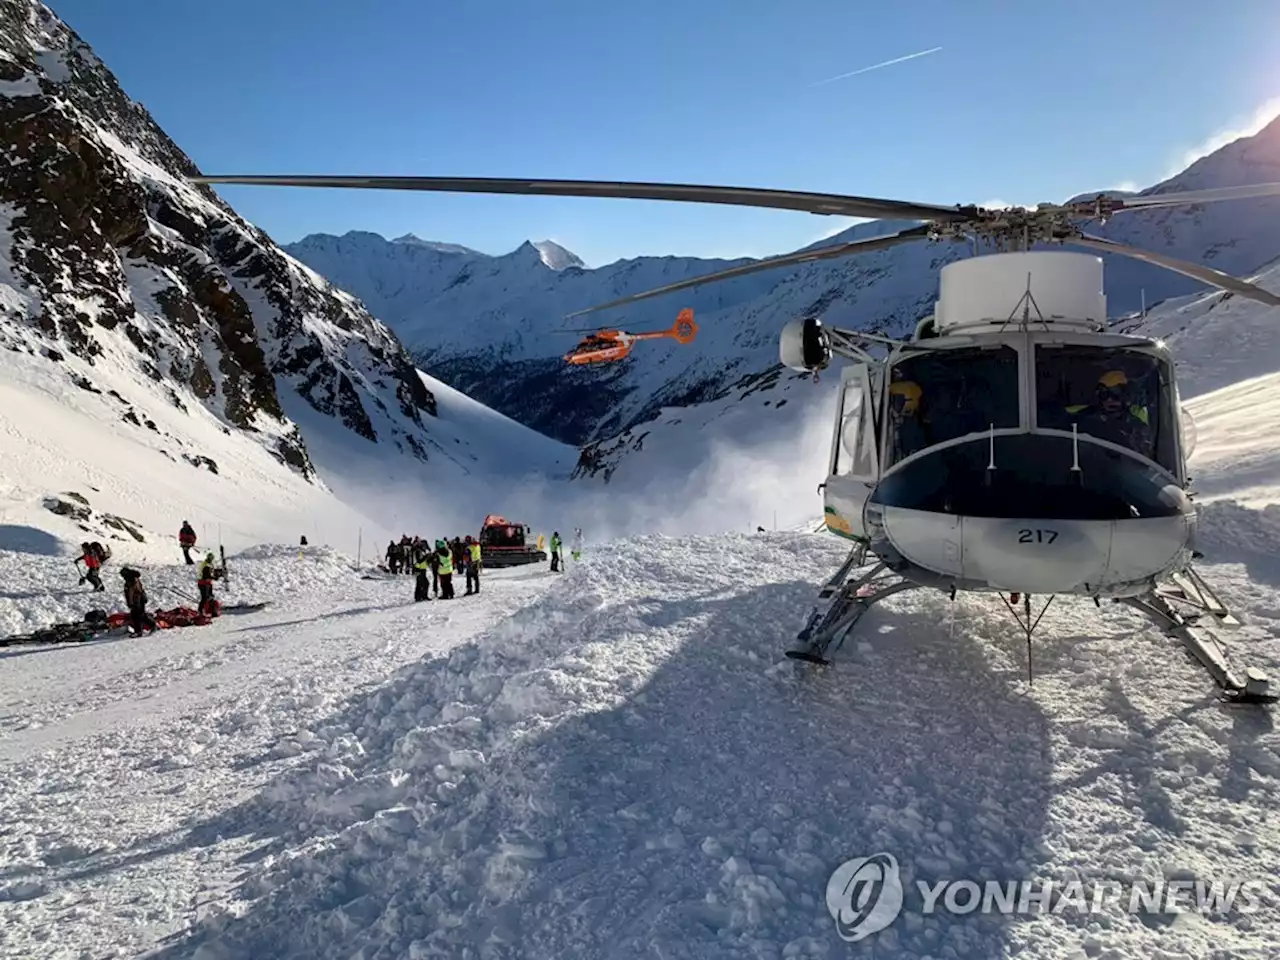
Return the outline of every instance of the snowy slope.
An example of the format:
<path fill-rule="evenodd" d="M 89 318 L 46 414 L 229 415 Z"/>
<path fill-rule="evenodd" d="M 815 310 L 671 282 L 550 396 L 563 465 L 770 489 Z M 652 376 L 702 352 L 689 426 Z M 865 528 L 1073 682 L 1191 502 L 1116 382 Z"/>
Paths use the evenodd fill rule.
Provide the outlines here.
<path fill-rule="evenodd" d="M 36 0 L 5 0 L 0 6 L 0 192 L 0 346 L 50 359 L 48 376 L 58 378 L 58 358 L 70 355 L 99 370 L 128 371 L 153 382 L 156 401 L 186 409 L 205 408 L 231 428 L 249 435 L 304 476 L 312 474 L 305 441 L 282 408 L 296 398 L 352 435 L 422 459 L 434 403 L 397 339 L 353 299 L 289 256 L 206 189 L 186 183 L 195 166 L 140 107 L 125 95 L 108 69 L 72 31 Z"/>
<path fill-rule="evenodd" d="M 431 432 L 422 445 L 428 463 L 411 465 L 402 458 L 391 457 L 378 445 L 354 443 L 301 402 L 293 401 L 285 408 L 304 431 L 318 472 L 341 501 L 355 505 L 376 524 L 397 534 L 431 529 L 450 536 L 477 533 L 486 514 L 499 513 L 517 521 L 548 526 L 565 525 L 563 515 L 569 501 L 567 481 L 578 459 L 578 450 L 541 435 L 419 372 L 437 402 Z"/>
<path fill-rule="evenodd" d="M 252 824 L 221 832 L 197 827 L 248 800 L 282 771 L 320 759 L 310 729 L 349 697 L 366 694 L 398 666 L 471 638 L 539 594 L 549 575 L 544 569 L 488 576 L 479 597 L 414 605 L 410 579 L 366 581 L 352 572 L 352 558 L 319 548 L 259 547 L 230 558 L 232 580 L 224 602 L 270 600 L 267 610 L 137 640 L 115 638 L 84 645 L 0 648 L 0 934 L 0 955 L 8 960 L 62 960 L 74 956 L 138 956 L 202 917 L 245 867 L 238 858 L 263 854 Z M 119 608 L 118 578 L 107 596 L 64 590 L 65 567 L 54 559 L 0 553 L 0 633 L 7 634 L 14 605 L 52 617 L 81 616 L 88 605 Z M 146 567 L 143 576 L 154 604 L 168 608 L 194 592 L 190 567 Z M 352 744 L 345 741 L 330 757 L 337 761 Z"/>
<path fill-rule="evenodd" d="M 109 543 L 117 560 L 175 560 L 177 531 L 183 519 L 192 522 L 203 545 L 239 548 L 266 539 L 293 544 L 304 534 L 317 542 L 333 542 L 354 549 L 362 527 L 373 536 L 373 523 L 336 499 L 323 483 L 311 481 L 284 467 L 252 437 L 230 429 L 202 406 L 180 410 L 156 396 L 151 384 L 125 370 L 89 370 L 80 387 L 61 377 L 50 377 L 45 359 L 9 352 L 0 354 L 0 549 L 69 557 L 85 539 Z M 47 497 L 90 514 L 82 519 L 53 513 L 44 505 Z M 104 522 L 103 514 L 127 520 L 126 526 Z"/>
<path fill-rule="evenodd" d="M 609 438 L 658 414 L 659 409 L 709 399 L 743 376 L 762 373 L 776 360 L 776 334 L 786 321 L 811 312 L 841 326 L 903 333 L 932 307 L 939 266 L 969 253 L 964 245 L 913 244 L 852 259 L 777 270 L 570 321 L 562 319 L 570 311 L 742 262 L 646 256 L 589 269 L 550 270 L 531 243 L 502 257 L 429 255 L 369 234 L 339 238 L 315 235 L 285 248 L 356 295 L 393 328 L 427 371 L 546 434 L 577 444 Z M 1280 198 L 1123 214 L 1093 232 L 1238 274 L 1253 272 L 1280 252 Z M 571 332 L 595 324 L 648 330 L 669 326 L 679 308 L 693 306 L 702 329 L 696 344 L 682 351 L 658 345 L 607 371 L 566 371 L 557 359 L 581 334 Z M 1253 137 L 1230 144 L 1144 194 L 1280 180 L 1280 120 Z M 1137 309 L 1144 293 L 1147 304 L 1205 289 L 1196 282 L 1141 262 L 1106 256 L 1110 308 L 1118 314 Z M 812 246 L 839 243 L 905 225 L 881 221 L 861 224 Z"/>
<path fill-rule="evenodd" d="M 285 467 L 249 435 L 231 429 L 201 405 L 179 409 L 157 395 L 152 384 L 126 367 L 112 371 L 90 367 L 74 356 L 59 360 L 60 375 L 49 376 L 49 359 L 8 351 L 0 353 L 0 549 L 71 558 L 85 539 L 110 543 L 116 560 L 173 561 L 180 522 L 191 520 L 203 544 L 237 549 L 260 542 L 296 543 L 303 534 L 314 544 L 330 543 L 354 553 L 363 541 L 366 557 L 383 549 L 387 538 L 409 530 L 454 535 L 476 532 L 486 512 L 502 512 L 507 491 L 521 490 L 521 477 L 536 476 L 539 505 L 551 510 L 578 454 L 424 376 L 428 389 L 439 390 L 436 423 L 427 448 L 429 463 L 393 457 L 297 400 L 290 414 L 309 436 L 315 475 L 308 479 Z"/>
<path fill-rule="evenodd" d="M 1021 919 L 979 914 L 921 916 L 921 899 L 909 894 L 904 917 L 874 940 L 874 956 L 1061 957 L 1244 956 L 1218 951 L 1280 948 L 1280 899 L 1273 870 L 1280 843 L 1270 812 L 1280 794 L 1280 740 L 1261 716 L 1213 707 L 1206 681 L 1156 633 L 1129 616 L 1070 601 L 1048 615 L 1037 649 L 1037 682 L 1027 686 L 1023 649 L 1006 614 L 989 600 L 908 594 L 873 613 L 832 674 L 814 678 L 777 655 L 843 549 L 830 537 L 772 534 L 625 541 L 597 553 L 499 625 L 426 659 L 324 711 L 301 705 L 297 730 L 280 717 L 282 696 L 307 704 L 321 675 L 308 669 L 261 707 L 233 697 L 211 709 L 212 733 L 181 751 L 197 731 L 183 718 L 162 738 L 121 728 L 42 757 L 16 761 L 18 822 L 35 838 L 14 861 L 9 956 L 56 927 L 68 956 L 91 936 L 130 946 L 189 924 L 154 956 L 175 957 L 825 957 L 845 955 L 823 900 L 828 877 L 842 861 L 884 850 L 898 857 L 908 882 L 963 878 L 1117 886 L 1133 879 L 1250 880 L 1257 908 L 1216 917 L 1133 915 L 1106 899 L 1100 917 L 1067 910 Z M 72 801 L 84 789 L 55 774 L 59 761 L 97 778 L 117 797 L 130 764 L 141 766 L 153 789 L 181 788 L 173 810 L 124 848 L 118 839 L 152 802 L 139 790 L 116 818 L 58 819 L 20 798 L 55 788 Z M 1247 635 L 1278 627 L 1273 587 L 1248 582 L 1238 554 L 1207 571 L 1254 622 Z M 330 628 L 346 638 L 377 616 L 380 634 L 418 611 L 383 604 Z M 210 795 L 237 764 L 261 789 L 240 803 Z M 1280 545 L 1280 526 L 1254 515 L 1257 536 Z M 1255 647 L 1255 659 L 1280 667 L 1274 644 Z M 61 902 L 80 904 L 71 922 L 55 920 Z M 268 636 L 283 652 L 304 637 Z M 123 927 L 111 905 L 134 902 Z M 328 685 L 314 699 L 333 703 Z"/>

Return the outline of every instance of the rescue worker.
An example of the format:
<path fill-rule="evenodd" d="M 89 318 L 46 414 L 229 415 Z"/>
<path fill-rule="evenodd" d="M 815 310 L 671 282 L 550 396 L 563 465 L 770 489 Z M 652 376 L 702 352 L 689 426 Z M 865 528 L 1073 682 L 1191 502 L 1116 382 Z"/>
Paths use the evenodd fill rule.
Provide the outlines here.
<path fill-rule="evenodd" d="M 215 555 L 210 551 L 205 557 L 203 563 L 199 566 L 197 584 L 199 592 L 199 601 L 198 610 L 203 615 L 214 617 L 219 614 L 219 607 L 214 598 L 213 589 L 213 583 L 219 573 L 215 565 Z"/>
<path fill-rule="evenodd" d="M 151 633 L 157 629 L 156 621 L 146 612 L 148 597 L 138 571 L 125 566 L 120 572 L 124 582 L 124 598 L 130 617 L 130 624 L 134 636 L 140 636 L 144 631 Z"/>
<path fill-rule="evenodd" d="M 582 555 L 584 542 L 583 532 L 581 528 L 575 528 L 574 537 L 571 548 L 571 556 L 575 561 L 579 561 Z"/>
<path fill-rule="evenodd" d="M 179 531 L 178 538 L 186 565 L 193 565 L 194 562 L 190 554 L 191 549 L 195 546 L 197 539 L 196 533 L 187 520 L 184 520 Z"/>
<path fill-rule="evenodd" d="M 454 568 L 452 551 L 447 543 L 442 539 L 437 541 L 438 573 L 441 591 L 439 599 L 454 599 L 454 594 L 452 579 Z"/>
<path fill-rule="evenodd" d="M 1079 431 L 1126 447 L 1145 456 L 1152 456 L 1152 438 L 1148 407 L 1132 401 L 1128 376 L 1121 370 L 1108 370 L 1097 379 L 1093 403 L 1068 406 L 1065 411 L 1074 417 Z"/>
<path fill-rule="evenodd" d="M 466 595 L 478 594 L 480 590 L 479 579 L 482 555 L 480 544 L 473 541 L 472 536 L 466 536 L 464 547 L 467 552 L 466 579 Z"/>
<path fill-rule="evenodd" d="M 432 565 L 430 560 L 424 555 L 420 555 L 415 559 L 414 566 L 416 572 L 414 596 L 414 602 L 430 601 L 431 597 L 431 583 L 428 579 L 427 574 Z"/>
<path fill-rule="evenodd" d="M 551 564 L 550 568 L 552 572 L 557 572 L 561 571 L 561 552 L 562 542 L 557 531 L 553 531 L 550 543 L 550 552 Z"/>
<path fill-rule="evenodd" d="M 432 574 L 432 589 L 434 596 L 438 598 L 440 595 L 440 585 L 439 576 L 440 556 L 438 552 L 439 539 L 436 542 L 436 548 L 430 550 L 425 556 L 427 562 Z"/>
<path fill-rule="evenodd" d="M 889 386 L 889 413 L 893 429 L 892 433 L 895 462 L 929 446 L 929 436 L 923 416 L 922 403 L 923 390 L 918 383 L 910 380 L 897 380 Z"/>
<path fill-rule="evenodd" d="M 85 570 L 80 579 L 80 583 L 88 582 L 93 586 L 94 592 L 103 592 L 105 588 L 100 578 L 99 572 L 102 562 L 99 552 L 95 551 L 90 543 L 86 542 L 82 545 L 82 554 L 78 561 L 84 564 Z"/>

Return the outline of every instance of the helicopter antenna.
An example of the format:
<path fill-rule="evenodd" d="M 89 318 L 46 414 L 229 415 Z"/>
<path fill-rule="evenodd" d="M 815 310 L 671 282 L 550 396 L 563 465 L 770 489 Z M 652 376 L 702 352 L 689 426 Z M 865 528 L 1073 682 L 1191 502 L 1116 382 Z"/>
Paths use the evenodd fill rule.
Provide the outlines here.
<path fill-rule="evenodd" d="M 1039 321 L 1047 332 L 1050 328 L 1049 324 L 1034 297 L 1031 286 L 1031 273 L 1028 271 L 1026 290 L 1012 309 L 1008 317 L 1000 327 L 1000 333 L 1012 322 L 1020 309 L 1022 310 L 1021 327 L 1026 330 L 1031 318 L 1030 314 L 1033 307 Z"/>

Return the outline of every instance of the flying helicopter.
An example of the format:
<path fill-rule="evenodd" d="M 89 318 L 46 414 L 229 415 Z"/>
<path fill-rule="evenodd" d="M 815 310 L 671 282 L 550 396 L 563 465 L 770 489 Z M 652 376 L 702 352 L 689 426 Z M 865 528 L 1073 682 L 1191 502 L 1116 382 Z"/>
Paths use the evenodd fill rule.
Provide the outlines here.
<path fill-rule="evenodd" d="M 564 356 L 563 360 L 572 365 L 584 365 L 616 362 L 626 358 L 638 341 L 670 338 L 681 344 L 692 343 L 698 329 L 692 308 L 684 308 L 678 315 L 677 319 L 671 328 L 634 334 L 614 329 L 602 330 L 592 333 L 581 341 L 574 350 Z"/>
<path fill-rule="evenodd" d="M 1189 428 L 1184 425 L 1172 356 L 1163 341 L 1109 330 L 1099 255 L 1035 247 L 1068 245 L 1141 259 L 1245 298 L 1280 307 L 1280 295 L 1214 269 L 1090 234 L 1080 225 L 1132 211 L 1280 196 L 1280 183 L 1128 196 L 1102 194 L 1061 204 L 995 209 L 760 188 L 604 181 L 362 176 L 203 175 L 190 178 L 194 183 L 353 188 L 641 199 L 738 205 L 854 217 L 922 221 L 894 233 L 768 258 L 613 300 L 569 315 L 585 314 L 760 271 L 869 252 L 913 241 L 970 243 L 997 250 L 943 266 L 935 309 L 902 340 L 823 325 L 819 317 L 797 317 L 780 331 L 779 354 L 783 366 L 816 375 L 838 357 L 851 362 L 842 371 L 823 501 L 826 529 L 850 541 L 850 555 L 825 585 L 788 657 L 823 664 L 872 605 L 903 590 L 923 588 L 996 594 L 1008 608 L 1026 636 L 1030 677 L 1032 635 L 1056 595 L 1074 595 L 1122 603 L 1144 614 L 1203 664 L 1229 703 L 1274 703 L 1265 671 L 1233 668 L 1213 628 L 1239 623 L 1194 568 L 1196 515 L 1188 470 Z M 1033 617 L 1032 595 L 1048 597 Z"/>

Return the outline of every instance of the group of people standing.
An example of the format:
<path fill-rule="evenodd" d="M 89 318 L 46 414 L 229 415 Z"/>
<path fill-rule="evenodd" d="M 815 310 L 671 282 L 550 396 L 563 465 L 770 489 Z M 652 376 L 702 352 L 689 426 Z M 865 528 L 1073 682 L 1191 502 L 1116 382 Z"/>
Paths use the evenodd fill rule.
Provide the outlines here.
<path fill-rule="evenodd" d="M 414 601 L 454 598 L 453 574 L 461 570 L 465 576 L 466 587 L 464 595 L 478 594 L 480 590 L 480 575 L 482 564 L 480 544 L 470 536 L 463 538 L 456 537 L 451 541 L 440 538 L 432 544 L 420 537 L 409 537 L 406 533 L 399 543 L 391 542 L 386 551 L 387 568 L 394 574 L 415 574 Z"/>

